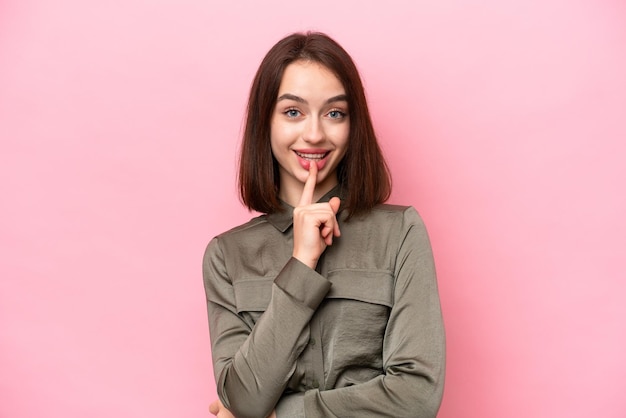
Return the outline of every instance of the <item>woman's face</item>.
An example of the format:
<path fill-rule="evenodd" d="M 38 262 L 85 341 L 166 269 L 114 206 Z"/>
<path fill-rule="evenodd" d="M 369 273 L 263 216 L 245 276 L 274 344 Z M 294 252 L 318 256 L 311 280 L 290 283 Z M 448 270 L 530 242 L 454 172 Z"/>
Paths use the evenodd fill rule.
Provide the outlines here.
<path fill-rule="evenodd" d="M 271 121 L 271 146 L 273 154 L 279 164 L 280 184 L 279 197 L 294 206 L 298 201 L 307 177 L 311 161 L 316 161 L 318 168 L 317 184 L 314 197 L 316 200 L 337 184 L 337 166 L 346 153 L 350 127 L 348 103 L 344 87 L 337 77 L 325 67 L 315 62 L 303 61 L 296 61 L 286 67 L 279 89 L 277 100 Z"/>

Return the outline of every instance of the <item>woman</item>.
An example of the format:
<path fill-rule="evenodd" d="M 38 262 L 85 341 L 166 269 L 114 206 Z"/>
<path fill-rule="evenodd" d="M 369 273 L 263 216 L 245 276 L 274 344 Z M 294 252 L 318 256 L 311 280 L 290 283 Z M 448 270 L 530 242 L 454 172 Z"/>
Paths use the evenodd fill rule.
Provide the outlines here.
<path fill-rule="evenodd" d="M 266 55 L 255 77 L 250 94 L 240 162 L 239 185 L 243 204 L 264 214 L 213 239 L 205 252 L 203 269 L 212 346 L 213 365 L 219 398 L 209 409 L 218 416 L 255 417 L 277 416 L 282 417 L 435 417 L 441 401 L 444 377 L 444 334 L 431 249 L 424 226 L 414 208 L 382 204 L 390 194 L 390 178 L 375 136 L 360 78 L 353 61 L 343 48 L 323 33 L 293 34 L 279 41 Z"/>

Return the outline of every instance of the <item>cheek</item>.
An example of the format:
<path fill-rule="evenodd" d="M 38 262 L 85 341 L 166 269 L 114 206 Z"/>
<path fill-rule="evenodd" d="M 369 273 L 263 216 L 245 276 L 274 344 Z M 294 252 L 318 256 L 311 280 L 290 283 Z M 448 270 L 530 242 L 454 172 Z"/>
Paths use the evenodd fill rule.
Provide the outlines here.
<path fill-rule="evenodd" d="M 284 135 L 279 125 L 275 123 L 272 123 L 270 129 L 270 143 L 273 154 L 280 150 L 281 144 L 285 143 L 283 139 Z"/>
<path fill-rule="evenodd" d="M 335 139 L 336 137 L 336 146 L 343 148 L 344 152 L 347 147 L 349 141 L 350 129 L 350 124 L 346 123 L 340 126 L 339 126 L 336 132 Z"/>
<path fill-rule="evenodd" d="M 270 135 L 272 147 L 277 147 L 286 146 L 290 145 L 298 134 L 297 126 L 293 124 L 277 123 L 272 123 L 271 126 Z"/>

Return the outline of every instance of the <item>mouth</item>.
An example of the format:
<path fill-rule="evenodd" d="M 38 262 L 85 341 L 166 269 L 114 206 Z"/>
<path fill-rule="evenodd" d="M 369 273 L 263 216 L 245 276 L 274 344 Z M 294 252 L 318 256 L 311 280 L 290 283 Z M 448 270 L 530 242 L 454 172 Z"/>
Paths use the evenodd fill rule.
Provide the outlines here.
<path fill-rule="evenodd" d="M 293 151 L 301 158 L 310 161 L 320 161 L 324 159 L 329 153 L 328 151 L 326 152 L 317 152 L 313 153 L 309 152 L 305 152 Z"/>
<path fill-rule="evenodd" d="M 294 150 L 300 165 L 304 169 L 308 171 L 312 162 L 315 162 L 319 170 L 322 170 L 328 161 L 328 157 L 331 153 L 331 151 L 325 150 L 304 150 L 298 151 Z"/>

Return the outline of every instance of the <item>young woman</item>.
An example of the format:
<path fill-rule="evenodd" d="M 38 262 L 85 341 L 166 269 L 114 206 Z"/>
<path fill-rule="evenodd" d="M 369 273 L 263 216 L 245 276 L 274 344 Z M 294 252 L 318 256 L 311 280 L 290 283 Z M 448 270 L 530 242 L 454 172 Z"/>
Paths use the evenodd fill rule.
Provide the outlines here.
<path fill-rule="evenodd" d="M 444 381 L 444 333 L 432 254 L 425 227 L 414 208 L 382 204 L 390 194 L 389 174 L 375 136 L 359 74 L 347 51 L 322 33 L 293 34 L 279 41 L 264 57 L 251 88 L 241 154 L 239 180 L 241 199 L 251 209 L 265 214 L 214 238 L 206 250 L 203 266 L 212 347 L 213 365 L 219 398 L 209 409 L 216 416 L 257 417 L 435 417 L 441 401 Z"/>

